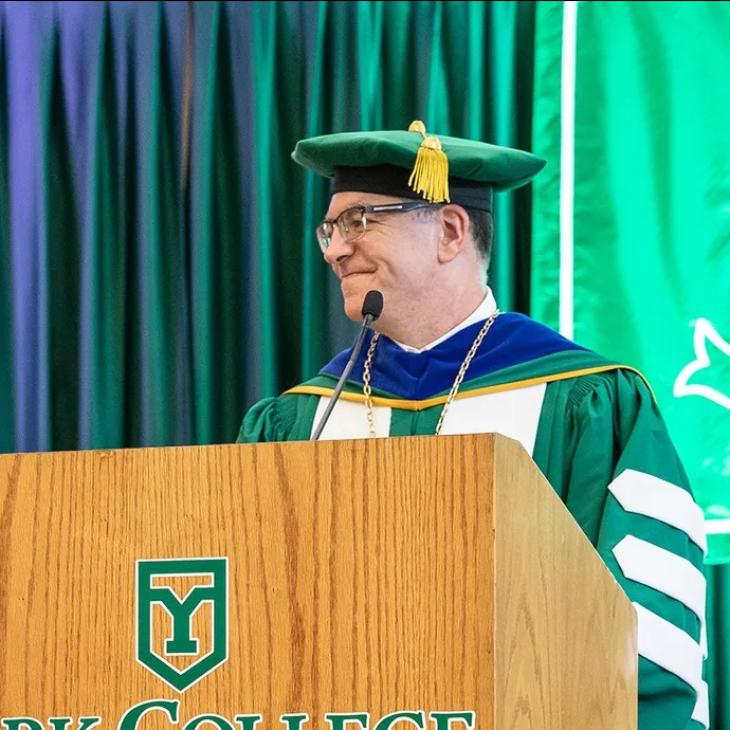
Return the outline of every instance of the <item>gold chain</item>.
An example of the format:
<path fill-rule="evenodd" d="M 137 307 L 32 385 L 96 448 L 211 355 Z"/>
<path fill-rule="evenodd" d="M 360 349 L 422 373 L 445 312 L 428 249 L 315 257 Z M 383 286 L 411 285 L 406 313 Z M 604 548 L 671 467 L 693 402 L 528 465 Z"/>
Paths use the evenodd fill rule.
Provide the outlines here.
<path fill-rule="evenodd" d="M 487 319 L 477 335 L 460 368 L 455 379 L 446 402 L 441 412 L 439 420 L 434 434 L 439 435 L 445 416 L 461 385 L 465 376 L 467 370 L 481 343 L 499 314 L 499 309 L 494 314 Z"/>
<path fill-rule="evenodd" d="M 481 344 L 492 325 L 501 312 L 497 311 L 487 319 L 474 340 L 461 365 L 440 415 L 434 434 L 439 435 L 447 412 L 456 396 L 471 362 Z M 369 437 L 376 437 L 372 399 L 371 374 L 372 360 L 380 333 L 375 333 L 372 338 L 366 356 L 363 373 L 363 390 L 365 399 L 369 432 Z"/>
<path fill-rule="evenodd" d="M 366 404 L 369 433 L 368 437 L 373 439 L 376 435 L 374 421 L 374 415 L 372 401 L 372 389 L 370 384 L 371 372 L 371 365 L 376 345 L 379 338 L 379 333 L 375 332 L 372 338 L 367 353 L 364 365 L 363 378 L 363 390 Z"/>

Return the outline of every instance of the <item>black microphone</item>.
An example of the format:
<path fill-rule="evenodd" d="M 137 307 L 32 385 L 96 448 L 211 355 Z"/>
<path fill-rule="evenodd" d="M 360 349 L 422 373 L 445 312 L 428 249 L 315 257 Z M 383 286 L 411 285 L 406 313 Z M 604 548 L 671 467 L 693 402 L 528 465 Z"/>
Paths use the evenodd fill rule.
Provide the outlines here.
<path fill-rule="evenodd" d="M 381 292 L 376 290 L 371 290 L 365 296 L 361 312 L 363 319 L 362 327 L 354 344 L 350 358 L 340 377 L 329 403 L 310 439 L 314 441 L 318 440 L 344 386 L 345 382 L 351 371 L 361 350 L 367 329 L 381 315 L 383 307 L 383 296 Z"/>

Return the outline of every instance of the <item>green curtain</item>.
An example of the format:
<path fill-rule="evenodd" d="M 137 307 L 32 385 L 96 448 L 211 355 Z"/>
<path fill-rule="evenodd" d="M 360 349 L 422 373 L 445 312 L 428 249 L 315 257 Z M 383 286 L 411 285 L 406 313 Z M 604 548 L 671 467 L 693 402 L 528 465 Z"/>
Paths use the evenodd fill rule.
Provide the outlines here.
<path fill-rule="evenodd" d="M 327 183 L 297 167 L 288 156 L 299 138 L 320 133 L 381 127 L 403 128 L 419 117 L 435 132 L 470 136 L 530 148 L 534 3 L 510 2 L 23 3 L 0 7 L 0 99 L 0 213 L 0 252 L 6 264 L 0 270 L 0 358 L 10 366 L 0 369 L 0 449 L 6 451 L 231 442 L 248 405 L 313 375 L 332 353 L 348 345 L 354 330 L 341 313 L 339 292 L 316 247 L 312 229 L 327 207 Z M 499 200 L 493 283 L 503 308 L 529 309 L 529 190 Z"/>
<path fill-rule="evenodd" d="M 12 329 L 9 325 L 12 321 L 12 280 L 10 249 L 8 167 L 8 104 L 7 71 L 5 44 L 5 34 L 0 31 L 0 453 L 12 450 L 15 443 L 14 433 L 13 350 Z"/>

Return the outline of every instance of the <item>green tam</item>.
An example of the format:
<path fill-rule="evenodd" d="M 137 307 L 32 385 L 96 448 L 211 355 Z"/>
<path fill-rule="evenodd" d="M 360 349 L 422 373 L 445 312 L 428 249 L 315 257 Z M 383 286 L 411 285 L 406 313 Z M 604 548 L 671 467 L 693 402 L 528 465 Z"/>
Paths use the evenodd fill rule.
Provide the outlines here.
<path fill-rule="evenodd" d="M 508 190 L 528 183 L 546 165 L 545 161 L 525 151 L 455 137 L 426 135 L 423 122 L 412 122 L 408 132 L 397 130 L 341 133 L 318 136 L 299 141 L 291 155 L 295 162 L 333 180 L 332 192 L 351 191 L 378 193 L 425 200 L 435 203 L 450 202 L 491 210 L 491 190 Z"/>

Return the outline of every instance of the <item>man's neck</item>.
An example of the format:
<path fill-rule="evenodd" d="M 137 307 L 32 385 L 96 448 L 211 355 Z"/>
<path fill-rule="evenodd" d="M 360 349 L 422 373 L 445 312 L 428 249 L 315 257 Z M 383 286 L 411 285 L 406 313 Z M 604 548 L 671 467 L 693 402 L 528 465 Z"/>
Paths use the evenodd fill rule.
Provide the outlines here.
<path fill-rule="evenodd" d="M 450 299 L 441 299 L 435 297 L 428 307 L 424 307 L 420 313 L 416 313 L 386 328 L 380 331 L 405 349 L 417 351 L 426 349 L 463 323 L 480 307 L 487 297 L 491 298 L 491 292 L 487 286 L 467 295 L 457 296 Z"/>

